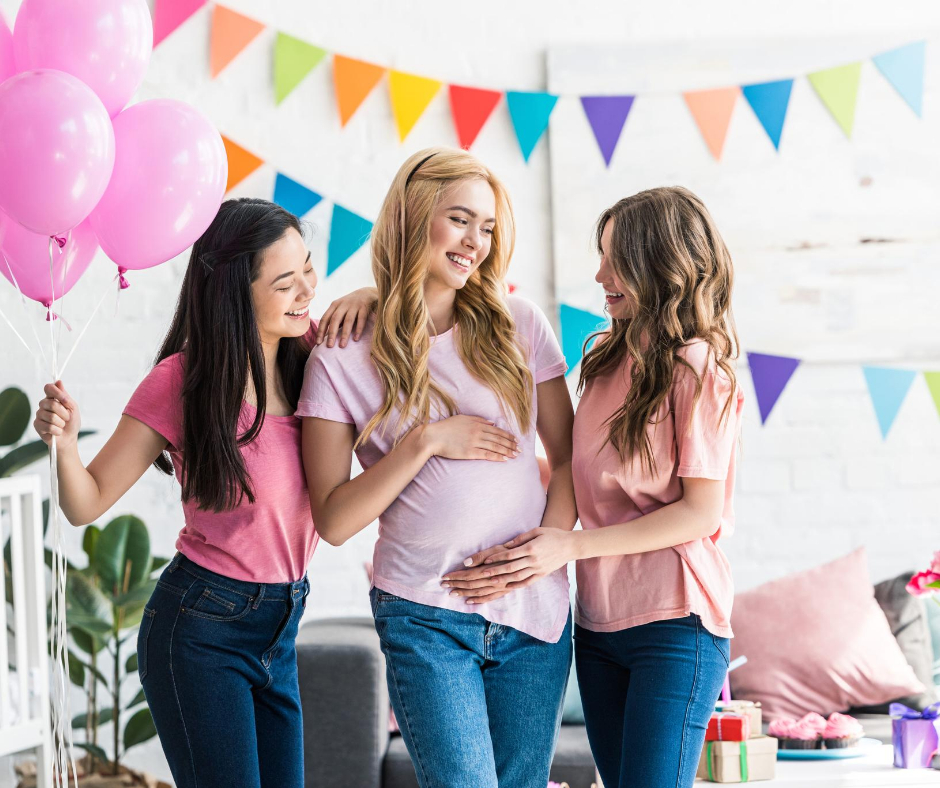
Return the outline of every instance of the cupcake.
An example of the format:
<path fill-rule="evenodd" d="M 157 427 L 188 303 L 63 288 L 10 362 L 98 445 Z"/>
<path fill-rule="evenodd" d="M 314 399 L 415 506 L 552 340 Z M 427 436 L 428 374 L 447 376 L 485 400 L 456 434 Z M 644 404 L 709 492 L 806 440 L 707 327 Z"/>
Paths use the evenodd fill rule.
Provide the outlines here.
<path fill-rule="evenodd" d="M 863 729 L 859 721 L 848 715 L 833 713 L 829 718 L 823 731 L 822 736 L 827 749 L 845 748 L 855 746 L 863 736 Z"/>
<path fill-rule="evenodd" d="M 768 734 L 778 739 L 778 748 L 783 749 L 818 749 L 821 745 L 821 735 L 826 725 L 826 720 L 817 713 L 809 713 L 799 720 L 785 718 L 772 721 L 768 728 Z"/>

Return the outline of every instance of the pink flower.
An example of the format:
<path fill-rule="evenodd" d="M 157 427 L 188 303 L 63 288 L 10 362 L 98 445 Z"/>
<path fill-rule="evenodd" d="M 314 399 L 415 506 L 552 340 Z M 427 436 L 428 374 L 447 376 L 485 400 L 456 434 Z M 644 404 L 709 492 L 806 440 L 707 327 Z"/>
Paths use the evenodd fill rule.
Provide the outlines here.
<path fill-rule="evenodd" d="M 915 574 L 907 584 L 906 590 L 914 596 L 923 596 L 937 593 L 940 587 L 928 587 L 933 583 L 940 583 L 940 573 L 930 570 L 926 570 Z"/>
<path fill-rule="evenodd" d="M 930 568 L 930 571 L 940 574 L 940 549 L 934 553 Z"/>

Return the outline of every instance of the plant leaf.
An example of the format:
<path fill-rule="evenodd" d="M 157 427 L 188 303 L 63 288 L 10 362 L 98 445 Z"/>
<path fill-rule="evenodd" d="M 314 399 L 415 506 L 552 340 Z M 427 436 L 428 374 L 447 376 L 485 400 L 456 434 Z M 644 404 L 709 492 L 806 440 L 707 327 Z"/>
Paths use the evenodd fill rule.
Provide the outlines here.
<path fill-rule="evenodd" d="M 81 748 L 93 755 L 105 764 L 109 764 L 110 762 L 106 752 L 100 746 L 89 743 L 79 742 L 74 742 L 74 746 Z"/>
<path fill-rule="evenodd" d="M 95 551 L 97 543 L 101 533 L 101 529 L 96 524 L 91 524 L 87 526 L 83 535 L 82 548 L 89 560 L 89 566 L 94 566 L 95 560 Z"/>
<path fill-rule="evenodd" d="M 138 656 L 136 652 L 129 656 L 125 664 L 125 672 L 130 673 L 138 670 Z"/>
<path fill-rule="evenodd" d="M 113 716 L 113 709 L 109 707 L 99 711 L 98 716 L 98 726 L 103 725 L 111 721 Z M 75 716 L 72 721 L 72 727 L 73 729 L 86 727 L 87 721 L 87 713 L 82 713 Z"/>
<path fill-rule="evenodd" d="M 125 751 L 136 745 L 144 742 L 156 736 L 156 731 L 150 710 L 147 708 L 143 708 L 134 714 L 128 722 L 124 730 L 124 734 L 123 738 Z"/>
<path fill-rule="evenodd" d="M 104 594 L 90 579 L 80 572 L 74 571 L 67 573 L 66 589 L 67 622 L 70 628 L 76 626 L 92 634 L 105 634 L 110 631 L 113 625 L 113 615 L 112 604 Z"/>
<path fill-rule="evenodd" d="M 104 642 L 94 635 L 76 627 L 71 627 L 71 621 L 69 621 L 69 633 L 77 647 L 87 654 L 91 655 L 100 652 L 104 647 Z"/>
<path fill-rule="evenodd" d="M 146 698 L 142 687 L 137 694 L 125 708 L 126 711 L 142 703 L 146 702 Z"/>
<path fill-rule="evenodd" d="M 69 676 L 72 683 L 79 687 L 84 687 L 85 681 L 85 667 L 83 662 L 70 650 L 68 650 L 68 660 Z"/>
<path fill-rule="evenodd" d="M 29 399 L 23 391 L 15 387 L 11 387 L 0 392 L 0 446 L 10 446 L 19 441 L 28 427 L 32 410 Z"/>
<path fill-rule="evenodd" d="M 48 448 L 43 441 L 37 440 L 17 447 L 9 452 L 0 459 L 0 477 L 8 476 L 43 458 L 48 456 Z M 94 430 L 80 431 L 78 435 L 79 439 L 88 435 L 94 434 Z"/>
<path fill-rule="evenodd" d="M 112 601 L 115 606 L 120 607 L 133 607 L 139 605 L 145 605 L 150 598 L 156 588 L 157 580 L 147 578 L 141 584 L 131 590 L 126 594 L 115 596 Z"/>
<path fill-rule="evenodd" d="M 101 580 L 102 586 L 115 596 L 134 589 L 150 575 L 151 559 L 149 534 L 143 521 L 132 515 L 123 515 L 114 519 L 105 527 L 97 541 L 95 552 L 95 568 Z"/>
<path fill-rule="evenodd" d="M 169 563 L 171 559 L 163 557 L 154 557 L 152 561 L 151 571 L 152 572 L 161 568 Z"/>

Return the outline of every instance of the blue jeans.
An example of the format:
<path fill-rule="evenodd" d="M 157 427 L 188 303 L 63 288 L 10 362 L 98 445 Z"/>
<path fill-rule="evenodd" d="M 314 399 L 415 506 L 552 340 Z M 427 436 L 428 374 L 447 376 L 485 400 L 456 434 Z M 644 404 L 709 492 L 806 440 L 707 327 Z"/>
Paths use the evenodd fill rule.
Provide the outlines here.
<path fill-rule="evenodd" d="M 575 626 L 576 667 L 588 737 L 597 767 L 606 788 L 692 788 L 709 718 L 720 693 L 729 663 L 729 639 L 714 636 L 704 628 L 699 617 L 693 614 L 685 618 L 659 621 L 615 632 L 599 633 Z"/>
<path fill-rule="evenodd" d="M 306 578 L 292 583 L 260 584 L 230 579 L 207 570 L 178 553 L 165 569 L 145 610 L 138 636 L 138 671 L 165 755 L 178 788 L 304 788 L 302 720 L 294 641 L 309 587 Z"/>
<path fill-rule="evenodd" d="M 386 658 L 388 687 L 391 702 L 421 788 L 546 788 L 556 740 L 571 659 L 571 618 L 557 643 L 546 643 L 507 626 L 491 623 L 478 614 L 458 612 L 414 603 L 374 588 L 370 594 L 377 632 Z"/>

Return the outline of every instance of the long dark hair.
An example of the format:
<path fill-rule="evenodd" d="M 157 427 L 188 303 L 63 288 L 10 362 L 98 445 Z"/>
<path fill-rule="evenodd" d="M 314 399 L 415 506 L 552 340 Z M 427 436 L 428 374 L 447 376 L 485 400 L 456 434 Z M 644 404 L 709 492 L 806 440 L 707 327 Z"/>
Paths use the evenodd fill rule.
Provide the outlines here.
<path fill-rule="evenodd" d="M 266 408 L 265 362 L 252 299 L 251 284 L 258 276 L 264 251 L 291 229 L 303 233 L 298 217 L 265 200 L 245 198 L 223 202 L 215 219 L 193 246 L 174 318 L 154 363 L 183 351 L 182 424 L 183 444 L 182 501 L 197 501 L 199 508 L 217 512 L 234 508 L 245 498 L 253 504 L 254 492 L 239 448 L 256 439 L 262 427 Z M 302 338 L 283 338 L 279 344 L 276 363 L 284 397 L 296 407 L 309 347 Z M 238 435 L 238 423 L 249 375 L 257 399 L 257 412 L 249 429 Z M 173 473 L 173 464 L 165 451 L 154 463 L 162 472 Z"/>

